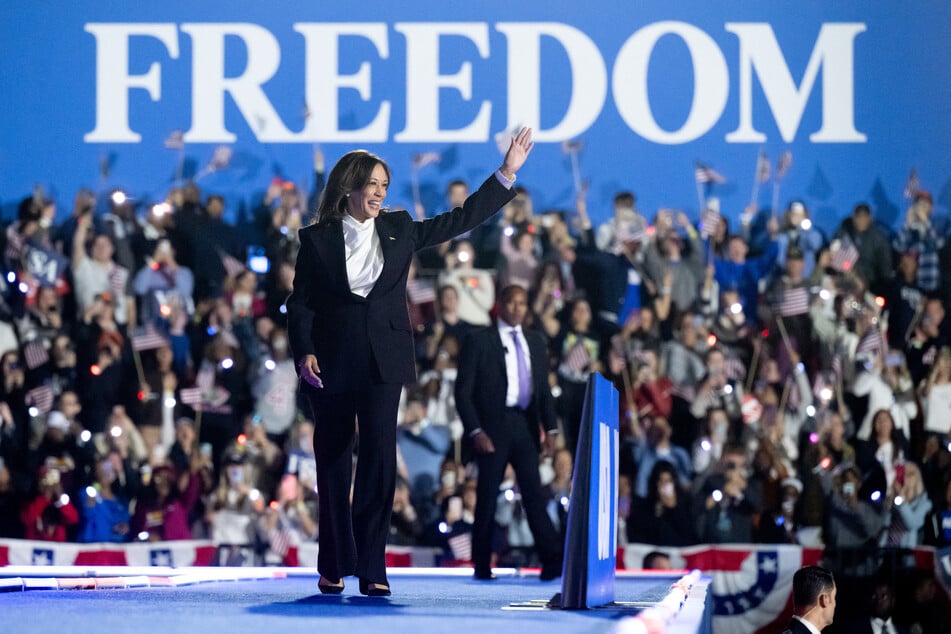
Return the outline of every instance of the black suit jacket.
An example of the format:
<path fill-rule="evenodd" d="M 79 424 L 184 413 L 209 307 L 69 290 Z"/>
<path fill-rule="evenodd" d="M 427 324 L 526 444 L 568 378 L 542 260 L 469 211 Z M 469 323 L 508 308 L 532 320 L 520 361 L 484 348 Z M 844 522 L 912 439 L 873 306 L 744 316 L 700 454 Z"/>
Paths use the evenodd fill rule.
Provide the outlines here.
<path fill-rule="evenodd" d="M 350 292 L 346 266 L 342 221 L 333 219 L 302 228 L 293 291 L 287 301 L 289 339 L 297 368 L 304 355 L 315 355 L 319 364 L 325 392 L 338 392 L 354 389 L 350 355 L 355 338 L 367 338 L 379 379 L 386 383 L 411 383 L 415 381 L 414 344 L 406 303 L 406 286 L 408 270 L 414 253 L 423 248 L 444 242 L 479 225 L 515 196 L 514 190 L 505 188 L 493 174 L 458 208 L 424 221 L 414 221 L 405 210 L 379 216 L 375 222 L 384 259 L 382 272 L 368 296 L 364 298 Z"/>
<path fill-rule="evenodd" d="M 811 634 L 809 629 L 798 620 L 796 619 L 791 619 L 785 630 L 784 629 L 783 634 Z"/>
<path fill-rule="evenodd" d="M 866 616 L 849 622 L 842 626 L 838 626 L 837 631 L 843 634 L 873 634 L 873 630 L 871 622 L 871 617 Z M 907 634 L 908 628 L 894 623 L 893 619 L 896 634 Z"/>
<path fill-rule="evenodd" d="M 505 352 L 497 327 L 493 325 L 471 333 L 465 340 L 460 352 L 455 390 L 456 409 L 468 435 L 480 427 L 491 438 L 496 439 L 506 432 L 504 412 L 508 384 L 505 363 Z M 547 430 L 557 430 L 554 401 L 548 382 L 548 362 L 545 338 L 538 332 L 524 330 L 531 359 L 532 399 L 527 415 L 530 421 Z M 532 434 L 537 445 L 539 439 L 538 434 Z"/>

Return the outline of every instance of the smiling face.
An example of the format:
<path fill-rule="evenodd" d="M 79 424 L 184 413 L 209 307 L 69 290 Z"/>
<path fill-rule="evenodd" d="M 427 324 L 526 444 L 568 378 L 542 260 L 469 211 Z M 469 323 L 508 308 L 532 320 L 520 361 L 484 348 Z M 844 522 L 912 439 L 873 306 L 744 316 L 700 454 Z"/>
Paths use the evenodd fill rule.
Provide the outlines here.
<path fill-rule="evenodd" d="M 347 211 L 356 220 L 361 223 L 369 219 L 379 216 L 381 207 L 386 196 L 389 185 L 389 178 L 386 170 L 382 164 L 377 163 L 374 167 L 367 182 L 361 188 L 351 191 L 348 198 Z"/>

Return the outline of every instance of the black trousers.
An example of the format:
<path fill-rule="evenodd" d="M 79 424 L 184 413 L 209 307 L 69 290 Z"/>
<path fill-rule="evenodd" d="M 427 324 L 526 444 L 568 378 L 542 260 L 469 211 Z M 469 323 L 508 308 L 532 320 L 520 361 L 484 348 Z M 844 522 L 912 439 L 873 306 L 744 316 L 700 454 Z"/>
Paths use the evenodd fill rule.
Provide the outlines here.
<path fill-rule="evenodd" d="M 335 582 L 345 576 L 356 575 L 371 583 L 387 584 L 385 552 L 395 490 L 396 462 L 396 427 L 401 384 L 369 383 L 350 392 L 327 394 L 309 387 L 307 393 L 315 421 L 314 444 L 316 458 L 319 518 L 319 545 L 317 566 L 320 574 Z M 359 427 L 358 454 L 355 477 L 353 470 L 353 455 L 357 423 Z M 352 504 L 350 499 L 351 481 L 353 485 Z"/>
<path fill-rule="evenodd" d="M 515 472 L 527 519 L 535 542 L 535 546 L 543 565 L 558 566 L 562 559 L 562 545 L 546 509 L 547 501 L 543 492 L 539 472 L 539 451 L 533 435 L 537 432 L 522 412 L 508 408 L 505 415 L 505 425 L 506 433 L 491 437 L 496 452 L 490 454 L 477 454 L 478 472 L 477 497 L 472 536 L 472 555 L 475 571 L 487 572 L 491 565 L 494 522 L 500 486 L 503 480 L 506 465 L 511 463 Z"/>

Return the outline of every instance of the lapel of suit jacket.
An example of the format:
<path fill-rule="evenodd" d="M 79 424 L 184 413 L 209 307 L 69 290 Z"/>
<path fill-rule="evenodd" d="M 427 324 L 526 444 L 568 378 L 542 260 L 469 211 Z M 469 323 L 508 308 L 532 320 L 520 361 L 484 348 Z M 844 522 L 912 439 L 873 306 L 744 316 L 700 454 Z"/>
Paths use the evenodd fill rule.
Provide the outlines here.
<path fill-rule="evenodd" d="M 526 332 L 526 339 L 528 343 L 531 359 L 531 366 L 533 386 L 536 387 L 543 384 L 547 384 L 547 354 L 543 342 L 535 336 L 528 336 L 533 333 Z"/>
<path fill-rule="evenodd" d="M 370 294 L 372 295 L 378 289 L 389 289 L 396 280 L 392 279 L 401 272 L 395 252 L 397 246 L 397 240 L 395 236 L 395 227 L 393 227 L 393 219 L 382 214 L 374 222 L 376 231 L 380 244 L 383 257 L 383 268 Z"/>
<path fill-rule="evenodd" d="M 501 338 L 497 324 L 493 324 L 489 328 L 487 340 L 488 349 L 491 355 L 491 363 L 495 366 L 495 370 L 500 372 L 507 387 L 508 383 L 508 379 L 505 358 L 505 345 Z"/>
<path fill-rule="evenodd" d="M 332 280 L 332 285 L 339 291 L 345 294 L 351 293 L 346 268 L 346 258 L 342 222 L 336 219 L 326 221 L 324 225 L 319 227 L 312 233 L 317 254 L 324 270 L 320 272 L 314 272 L 315 275 L 320 274 L 325 275 L 327 279 Z"/>

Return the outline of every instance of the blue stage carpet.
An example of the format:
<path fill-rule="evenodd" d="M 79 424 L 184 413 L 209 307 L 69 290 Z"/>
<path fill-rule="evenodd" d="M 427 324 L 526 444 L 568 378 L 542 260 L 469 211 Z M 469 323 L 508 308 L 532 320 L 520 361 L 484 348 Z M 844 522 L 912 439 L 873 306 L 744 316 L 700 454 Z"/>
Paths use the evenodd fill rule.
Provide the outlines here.
<path fill-rule="evenodd" d="M 341 596 L 321 595 L 316 590 L 317 577 L 299 576 L 269 580 L 204 583 L 192 586 L 111 590 L 36 590 L 0 594 L 0 633 L 100 634 L 117 632 L 230 634 L 241 632 L 276 634 L 331 632 L 344 634 L 405 632 L 414 634 L 478 632 L 517 634 L 567 632 L 608 632 L 621 617 L 637 613 L 631 605 L 583 611 L 523 610 L 504 609 L 514 603 L 549 599 L 561 589 L 560 581 L 542 583 L 535 577 L 508 576 L 492 582 L 477 582 L 464 576 L 402 576 L 390 573 L 394 596 L 387 598 L 370 598 L 359 595 L 355 578 L 347 578 L 348 587 Z M 661 599 L 677 576 L 633 579 L 618 577 L 615 596 L 618 602 L 654 603 Z"/>

